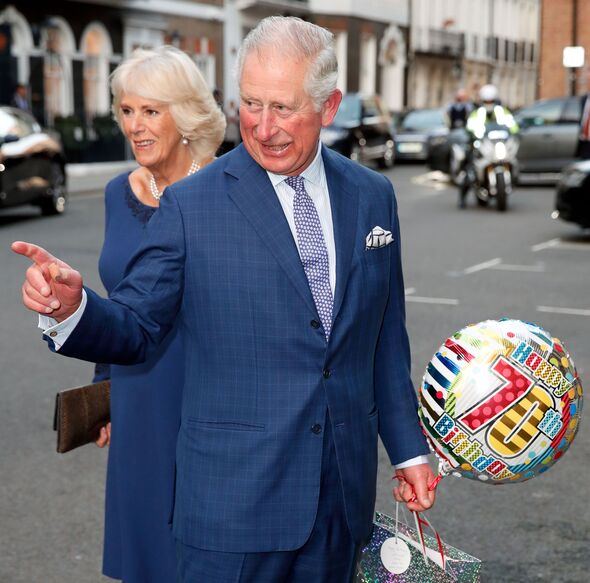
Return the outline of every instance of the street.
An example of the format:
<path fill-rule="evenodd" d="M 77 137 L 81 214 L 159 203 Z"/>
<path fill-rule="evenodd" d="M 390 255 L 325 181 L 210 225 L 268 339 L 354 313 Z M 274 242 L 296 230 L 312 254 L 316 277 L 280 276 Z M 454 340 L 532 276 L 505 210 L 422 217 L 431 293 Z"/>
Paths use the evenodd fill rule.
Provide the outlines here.
<path fill-rule="evenodd" d="M 87 285 L 102 291 L 96 268 L 103 235 L 103 193 L 96 191 L 72 197 L 69 211 L 62 217 L 40 218 L 36 209 L 21 208 L 0 214 L 0 307 L 2 318 L 0 437 L 4 446 L 0 462 L 0 581 L 8 583 L 88 583 L 109 580 L 100 576 L 102 541 L 104 483 L 107 452 L 90 445 L 61 456 L 55 452 L 55 435 L 52 429 L 55 392 L 91 380 L 92 365 L 50 354 L 36 327 L 36 317 L 21 306 L 20 285 L 28 262 L 10 252 L 9 244 L 16 239 L 39 243 L 83 273 Z M 401 223 L 408 327 L 412 349 L 414 384 L 418 387 L 426 364 L 445 339 L 469 323 L 505 317 L 535 322 L 563 341 L 578 369 L 583 385 L 590 383 L 590 254 L 590 236 L 572 225 L 550 219 L 554 197 L 554 187 L 528 185 L 516 189 L 509 200 L 507 213 L 477 207 L 472 195 L 465 210 L 458 210 L 456 189 L 428 172 L 424 165 L 397 165 L 387 173 L 396 188 Z M 496 487 L 463 478 L 446 477 L 439 485 L 437 504 L 428 516 L 444 541 L 483 560 L 482 583 L 584 583 L 590 570 L 590 506 L 586 499 L 590 474 L 590 435 L 585 420 L 582 429 L 567 454 L 543 475 L 527 482 Z M 391 466 L 381 448 L 377 509 L 388 514 L 396 513 L 389 490 L 393 487 Z"/>

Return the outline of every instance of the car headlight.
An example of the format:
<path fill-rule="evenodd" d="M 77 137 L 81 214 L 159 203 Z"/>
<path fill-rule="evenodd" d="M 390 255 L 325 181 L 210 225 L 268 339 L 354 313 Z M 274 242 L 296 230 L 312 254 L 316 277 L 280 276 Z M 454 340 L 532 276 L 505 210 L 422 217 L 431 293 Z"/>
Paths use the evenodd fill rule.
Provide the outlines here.
<path fill-rule="evenodd" d="M 562 178 L 562 183 L 569 188 L 576 188 L 582 185 L 587 175 L 583 172 L 576 170 L 572 170 L 564 175 Z"/>

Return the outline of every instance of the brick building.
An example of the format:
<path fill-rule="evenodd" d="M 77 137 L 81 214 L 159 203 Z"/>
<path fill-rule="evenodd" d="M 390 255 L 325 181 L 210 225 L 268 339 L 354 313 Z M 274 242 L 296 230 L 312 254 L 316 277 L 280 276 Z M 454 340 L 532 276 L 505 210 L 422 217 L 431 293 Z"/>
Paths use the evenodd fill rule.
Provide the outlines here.
<path fill-rule="evenodd" d="M 538 98 L 549 98 L 572 94 L 582 94 L 587 91 L 586 74 L 589 69 L 590 53 L 590 3 L 586 0 L 543 0 L 542 5 L 540 39 L 539 79 Z M 585 48 L 586 66 L 579 69 L 570 70 L 564 67 L 562 61 L 563 49 L 568 46 L 581 46 Z"/>

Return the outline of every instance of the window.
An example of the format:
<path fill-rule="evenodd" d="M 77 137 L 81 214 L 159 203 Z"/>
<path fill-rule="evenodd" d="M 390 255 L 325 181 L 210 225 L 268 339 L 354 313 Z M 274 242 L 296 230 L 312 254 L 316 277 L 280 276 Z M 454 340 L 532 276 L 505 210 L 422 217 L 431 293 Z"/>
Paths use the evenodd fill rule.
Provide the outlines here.
<path fill-rule="evenodd" d="M 363 102 L 363 117 L 381 117 L 381 112 L 377 103 L 375 99 L 365 99 Z"/>
<path fill-rule="evenodd" d="M 346 127 L 359 122 L 361 114 L 361 103 L 359 97 L 353 94 L 345 94 L 332 124 L 338 127 Z"/>
<path fill-rule="evenodd" d="M 34 123 L 32 119 L 25 115 L 19 115 L 19 111 L 14 111 L 10 113 L 0 110 L 0 136 L 13 135 L 23 138 L 33 133 L 34 127 L 33 128 Z"/>
<path fill-rule="evenodd" d="M 566 100 L 561 118 L 562 122 L 570 123 L 572 122 L 576 124 L 580 122 L 582 114 L 582 105 L 580 97 L 573 97 Z"/>
<path fill-rule="evenodd" d="M 523 109 L 518 114 L 518 120 L 526 120 L 527 125 L 544 125 L 557 123 L 560 119 L 563 106 L 563 99 L 553 99 L 549 100 L 545 100 Z"/>

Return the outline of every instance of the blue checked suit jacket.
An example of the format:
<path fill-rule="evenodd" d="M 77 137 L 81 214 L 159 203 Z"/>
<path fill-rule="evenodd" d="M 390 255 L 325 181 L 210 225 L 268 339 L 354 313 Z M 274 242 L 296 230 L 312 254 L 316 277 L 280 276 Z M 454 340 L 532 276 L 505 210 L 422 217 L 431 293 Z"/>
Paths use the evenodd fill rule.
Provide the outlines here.
<path fill-rule="evenodd" d="M 323 437 L 310 428 L 325 421 L 329 409 L 350 530 L 358 542 L 370 533 L 376 490 L 378 430 L 393 464 L 429 452 L 416 415 L 417 403 L 410 377 L 410 356 L 405 321 L 399 233 L 395 199 L 391 183 L 384 177 L 325 148 L 323 156 L 332 209 L 337 260 L 334 322 L 329 344 L 314 322 L 319 320 L 291 231 L 266 173 L 241 146 L 198 173 L 169 187 L 125 278 L 107 301 L 88 289 L 88 304 L 81 321 L 59 352 L 89 361 L 125 364 L 139 362 L 155 349 L 173 324 L 179 318 L 186 348 L 184 397 L 177 449 L 177 479 L 173 527 L 176 537 L 191 546 L 218 551 L 253 552 L 296 549 L 306 541 L 314 522 L 318 498 Z M 393 243 L 377 250 L 365 250 L 365 237 L 376 225 L 393 232 Z"/>

